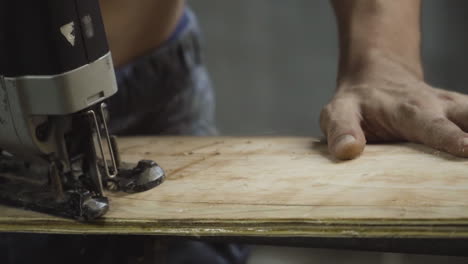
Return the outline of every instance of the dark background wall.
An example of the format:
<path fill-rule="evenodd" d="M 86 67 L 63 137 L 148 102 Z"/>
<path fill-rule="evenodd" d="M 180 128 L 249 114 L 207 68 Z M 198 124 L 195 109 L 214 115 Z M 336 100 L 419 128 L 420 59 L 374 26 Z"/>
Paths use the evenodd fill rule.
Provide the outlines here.
<path fill-rule="evenodd" d="M 199 16 L 205 34 L 206 60 L 216 88 L 218 105 L 217 120 L 222 133 L 232 135 L 320 135 L 317 120 L 321 108 L 333 94 L 335 80 L 337 59 L 337 36 L 333 14 L 328 1 L 292 0 L 244 0 L 228 1 L 198 0 L 189 2 Z M 465 92 L 468 81 L 468 29 L 468 1 L 462 0 L 441 1 L 437 0 L 423 0 L 423 52 L 427 80 L 435 85 Z"/>

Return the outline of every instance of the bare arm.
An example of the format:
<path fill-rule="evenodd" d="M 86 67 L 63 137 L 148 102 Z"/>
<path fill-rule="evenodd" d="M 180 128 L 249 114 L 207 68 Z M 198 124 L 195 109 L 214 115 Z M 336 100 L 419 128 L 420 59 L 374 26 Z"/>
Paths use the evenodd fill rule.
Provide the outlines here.
<path fill-rule="evenodd" d="M 420 22 L 420 9 L 421 4 L 420 0 L 394 0 L 390 1 L 386 0 L 332 0 L 332 4 L 334 8 L 337 19 L 340 43 L 340 66 L 339 77 L 345 77 L 342 75 L 353 74 L 358 70 L 362 70 L 362 67 L 372 67 L 374 62 L 372 57 L 374 53 L 378 53 L 378 56 L 385 56 L 391 59 L 396 60 L 417 76 L 422 78 L 422 72 L 420 48 L 421 43 Z"/>
<path fill-rule="evenodd" d="M 351 159 L 357 157 L 364 149 L 366 142 L 381 142 L 406 140 L 425 144 L 440 150 L 446 151 L 458 156 L 468 157 L 468 136 L 465 132 L 468 127 L 468 96 L 431 87 L 424 82 L 420 50 L 421 35 L 420 30 L 420 0 L 332 0 L 337 19 L 340 42 L 340 54 L 339 71 L 335 96 L 323 110 L 321 116 L 321 127 L 328 140 L 330 152 L 339 159 Z"/>

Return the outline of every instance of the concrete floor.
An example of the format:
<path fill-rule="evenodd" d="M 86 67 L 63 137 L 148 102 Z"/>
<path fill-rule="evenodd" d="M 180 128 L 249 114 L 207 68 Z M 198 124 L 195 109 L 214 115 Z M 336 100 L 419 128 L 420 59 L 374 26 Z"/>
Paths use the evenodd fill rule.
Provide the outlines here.
<path fill-rule="evenodd" d="M 327 1 L 296 0 L 292 1 L 276 0 L 243 0 L 229 1 L 197 0 L 189 2 L 198 14 L 206 36 L 206 62 L 211 72 L 216 89 L 218 106 L 217 121 L 222 134 L 227 135 L 294 135 L 321 136 L 317 120 L 321 108 L 333 94 L 338 56 L 336 29 L 331 9 Z M 468 1 L 464 0 L 441 1 L 437 0 L 425 0 L 423 7 L 423 54 L 427 81 L 434 85 L 463 92 L 467 92 L 468 74 L 468 33 Z M 250 264 L 303 263 L 370 263 L 393 264 L 418 263 L 468 263 L 468 259 L 426 256 L 286 248 L 256 247 Z"/>

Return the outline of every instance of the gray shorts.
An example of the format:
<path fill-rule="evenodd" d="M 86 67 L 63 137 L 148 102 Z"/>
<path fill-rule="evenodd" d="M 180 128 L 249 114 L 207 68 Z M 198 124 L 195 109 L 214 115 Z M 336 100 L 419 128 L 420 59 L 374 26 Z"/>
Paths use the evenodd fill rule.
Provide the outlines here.
<path fill-rule="evenodd" d="M 116 70 L 119 92 L 108 100 L 109 111 L 111 119 L 110 128 L 111 132 L 118 135 L 146 135 L 150 134 L 195 135 L 212 135 L 216 133 L 214 121 L 214 98 L 210 80 L 205 67 L 202 62 L 201 45 L 201 34 L 196 18 L 192 12 L 187 8 L 175 35 L 154 51 Z"/>

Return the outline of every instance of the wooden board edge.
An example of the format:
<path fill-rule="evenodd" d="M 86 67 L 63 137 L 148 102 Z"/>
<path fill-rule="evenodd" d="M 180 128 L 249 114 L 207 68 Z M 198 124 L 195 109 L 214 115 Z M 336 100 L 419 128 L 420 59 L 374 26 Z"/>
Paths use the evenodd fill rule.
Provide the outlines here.
<path fill-rule="evenodd" d="M 71 234 L 83 234 L 148 235 L 186 237 L 227 237 L 231 236 L 238 237 L 263 237 L 268 238 L 297 237 L 352 238 L 435 238 L 464 239 L 468 238 L 468 219 L 447 220 L 443 219 L 408 219 L 404 220 L 386 219 L 347 219 L 343 220 L 327 219 L 308 221 L 298 219 L 260 220 L 236 219 L 208 220 L 153 220 L 115 219 L 106 219 L 89 223 L 85 223 L 64 219 L 43 219 L 39 218 L 33 219 L 0 219 L 0 232 L 9 233 Z"/>

